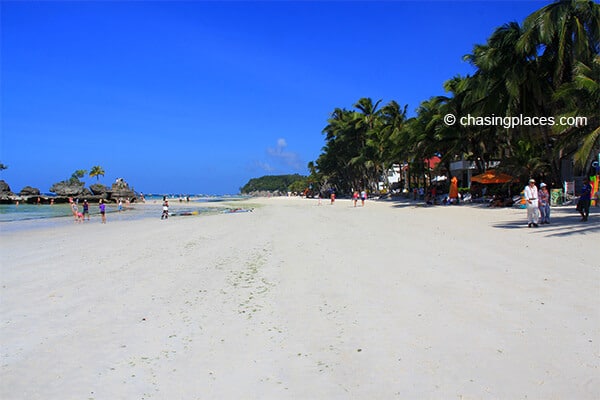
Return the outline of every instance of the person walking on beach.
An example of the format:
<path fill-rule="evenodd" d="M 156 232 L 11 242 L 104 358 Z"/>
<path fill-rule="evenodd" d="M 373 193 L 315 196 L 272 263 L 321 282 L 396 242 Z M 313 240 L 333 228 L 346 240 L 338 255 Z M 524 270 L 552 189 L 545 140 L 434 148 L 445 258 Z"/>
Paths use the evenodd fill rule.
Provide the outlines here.
<path fill-rule="evenodd" d="M 540 183 L 539 198 L 540 222 L 540 224 L 550 224 L 550 195 L 546 183 Z"/>
<path fill-rule="evenodd" d="M 106 206 L 103 199 L 101 199 L 99 203 L 99 208 L 102 220 L 102 223 L 105 224 L 106 222 Z"/>
<path fill-rule="evenodd" d="M 88 221 L 90 220 L 89 213 L 89 204 L 87 200 L 84 200 L 83 203 L 83 219 L 85 219 L 87 215 L 87 219 Z"/>
<path fill-rule="evenodd" d="M 538 227 L 539 216 L 538 195 L 538 190 L 535 184 L 535 180 L 530 178 L 528 186 L 525 187 L 524 191 L 524 195 L 526 203 L 527 215 L 528 227 Z"/>
<path fill-rule="evenodd" d="M 168 199 L 167 201 L 165 197 L 164 199 L 163 206 L 163 211 L 161 216 L 161 220 L 164 219 L 168 219 L 169 213 L 168 209 L 169 211 Z"/>
<path fill-rule="evenodd" d="M 365 206 L 365 202 L 367 197 L 367 193 L 366 190 L 362 190 L 360 196 L 361 200 L 361 204 L 363 208 Z"/>
<path fill-rule="evenodd" d="M 119 198 L 118 205 L 118 212 L 121 212 L 123 209 L 123 203 L 121 198 Z"/>
<path fill-rule="evenodd" d="M 353 199 L 354 207 L 358 206 L 357 205 L 357 203 L 359 195 L 358 191 L 354 191 L 352 198 Z"/>
<path fill-rule="evenodd" d="M 335 196 L 335 191 L 332 191 L 330 197 L 330 201 L 331 199 L 330 205 L 333 205 L 334 204 L 336 195 Z"/>
<path fill-rule="evenodd" d="M 580 197 L 577 204 L 577 210 L 582 216 L 581 222 L 587 221 L 589 216 L 589 211 L 591 199 L 591 192 L 592 188 L 589 181 L 588 177 L 584 178 L 582 190 Z"/>

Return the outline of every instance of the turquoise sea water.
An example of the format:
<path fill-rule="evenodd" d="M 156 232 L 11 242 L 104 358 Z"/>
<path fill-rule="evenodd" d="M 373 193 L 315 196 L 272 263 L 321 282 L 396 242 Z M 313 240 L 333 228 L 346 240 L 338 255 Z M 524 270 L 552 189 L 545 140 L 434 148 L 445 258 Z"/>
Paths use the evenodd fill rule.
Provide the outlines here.
<path fill-rule="evenodd" d="M 51 227 L 75 223 L 69 204 L 42 205 L 20 204 L 0 204 L 0 231 L 9 231 L 33 229 L 43 227 Z M 123 212 L 118 212 L 116 204 L 107 204 L 107 220 L 122 221 L 149 218 L 160 218 L 162 211 L 162 196 L 154 196 L 146 196 L 146 203 L 125 205 Z M 178 197 L 167 197 L 171 206 L 170 211 L 173 217 L 178 217 L 191 214 L 196 216 L 215 212 L 215 207 L 207 208 L 206 203 L 219 203 L 238 200 L 243 197 L 219 196 L 210 197 L 194 198 L 187 201 Z M 101 218 L 97 203 L 91 203 L 89 208 L 91 223 L 99 222 Z M 80 203 L 78 208 L 82 212 L 82 204 Z"/>

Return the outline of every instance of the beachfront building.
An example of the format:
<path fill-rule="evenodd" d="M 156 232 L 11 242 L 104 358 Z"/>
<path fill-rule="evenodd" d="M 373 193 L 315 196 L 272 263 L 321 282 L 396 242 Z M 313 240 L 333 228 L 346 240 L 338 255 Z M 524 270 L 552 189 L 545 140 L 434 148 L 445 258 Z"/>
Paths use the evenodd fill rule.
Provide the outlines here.
<path fill-rule="evenodd" d="M 457 161 L 450 163 L 450 172 L 452 176 L 456 176 L 458 180 L 458 187 L 470 187 L 471 181 L 472 176 L 477 175 L 477 166 L 475 161 L 469 161 L 462 159 L 464 160 Z M 485 169 L 492 169 L 497 167 L 500 165 L 500 161 L 490 161 L 485 163 Z"/>
<path fill-rule="evenodd" d="M 400 188 L 399 186 L 403 178 L 402 175 L 402 168 L 400 164 L 393 164 L 380 179 L 378 183 L 378 187 L 379 191 L 384 191 L 385 189 L 390 190 L 395 190 Z"/>
<path fill-rule="evenodd" d="M 407 192 L 413 186 L 409 183 L 413 181 L 414 187 L 426 186 L 430 183 L 445 181 L 448 177 L 446 176 L 445 171 L 441 171 L 443 175 L 435 175 L 434 173 L 441 161 L 441 158 L 437 156 L 430 157 L 432 158 L 423 159 L 422 170 L 415 175 L 409 176 L 410 172 L 410 168 L 408 162 L 394 164 L 386 171 L 385 175 L 381 176 L 378 185 L 380 191 L 387 189 L 391 191 L 403 190 Z"/>

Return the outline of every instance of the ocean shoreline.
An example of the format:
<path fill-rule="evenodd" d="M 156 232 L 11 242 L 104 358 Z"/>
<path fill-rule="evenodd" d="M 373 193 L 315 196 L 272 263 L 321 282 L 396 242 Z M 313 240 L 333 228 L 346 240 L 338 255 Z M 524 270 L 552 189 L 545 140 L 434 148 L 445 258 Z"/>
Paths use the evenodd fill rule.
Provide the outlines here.
<path fill-rule="evenodd" d="M 13 232 L 19 230 L 54 228 L 75 223 L 70 207 L 66 204 L 57 203 L 53 205 L 47 204 L 20 204 L 0 205 L 0 231 L 6 231 Z M 172 216 L 193 216 L 209 214 L 218 209 L 227 210 L 235 207 L 235 203 L 243 199 L 229 196 L 221 198 L 214 196 L 208 197 L 190 197 L 189 202 L 178 198 L 168 198 Z M 162 196 L 151 197 L 144 202 L 137 202 L 129 204 L 123 204 L 123 209 L 120 213 L 116 203 L 107 203 L 107 217 L 109 222 L 130 221 L 140 219 L 160 217 L 162 213 Z M 85 220 L 82 224 L 99 223 L 101 219 L 97 203 L 90 203 L 90 220 Z M 82 201 L 78 201 L 78 209 L 82 210 Z"/>

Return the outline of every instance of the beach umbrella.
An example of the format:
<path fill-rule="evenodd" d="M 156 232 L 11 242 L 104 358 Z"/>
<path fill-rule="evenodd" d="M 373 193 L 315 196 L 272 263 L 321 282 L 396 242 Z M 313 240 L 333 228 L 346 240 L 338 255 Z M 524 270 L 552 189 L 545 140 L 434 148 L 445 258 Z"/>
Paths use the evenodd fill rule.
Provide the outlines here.
<path fill-rule="evenodd" d="M 458 198 L 458 181 L 456 177 L 452 177 L 451 180 L 451 182 L 449 190 L 449 197 L 450 199 L 454 199 Z"/>
<path fill-rule="evenodd" d="M 515 178 L 507 174 L 501 173 L 494 170 L 489 170 L 484 173 L 471 177 L 471 182 L 474 182 L 482 184 L 500 184 L 512 182 L 516 180 Z"/>

